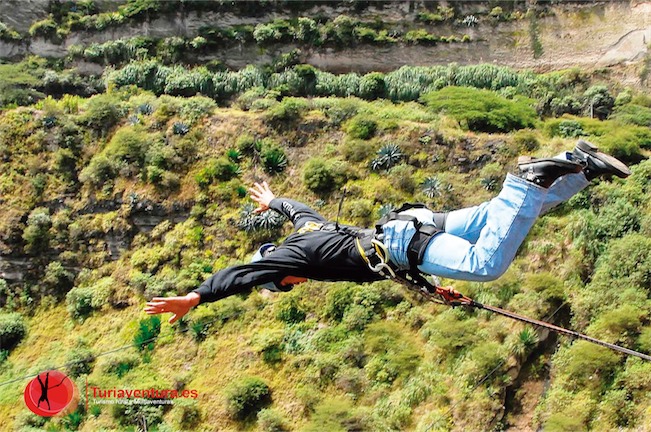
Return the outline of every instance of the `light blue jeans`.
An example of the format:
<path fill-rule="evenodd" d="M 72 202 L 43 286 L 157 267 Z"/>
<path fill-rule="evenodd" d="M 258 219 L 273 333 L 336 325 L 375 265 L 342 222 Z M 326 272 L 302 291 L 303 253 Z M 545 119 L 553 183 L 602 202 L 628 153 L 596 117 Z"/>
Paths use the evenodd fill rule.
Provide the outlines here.
<path fill-rule="evenodd" d="M 435 235 L 427 246 L 422 264 L 418 267 L 421 272 L 448 278 L 476 281 L 488 281 L 496 279 L 504 273 L 514 258 L 518 249 L 539 215 L 570 198 L 589 184 L 583 173 L 565 175 L 556 180 L 548 190 L 511 174 L 507 175 L 500 193 L 494 198 L 477 206 L 453 211 L 448 214 L 445 231 Z M 413 223 L 405 221 L 392 221 L 384 225 L 384 244 L 387 246 L 392 263 L 400 269 L 408 269 L 407 248 L 415 232 Z M 415 209 L 404 212 L 415 216 L 420 222 L 432 224 L 431 211 L 424 209 Z"/>

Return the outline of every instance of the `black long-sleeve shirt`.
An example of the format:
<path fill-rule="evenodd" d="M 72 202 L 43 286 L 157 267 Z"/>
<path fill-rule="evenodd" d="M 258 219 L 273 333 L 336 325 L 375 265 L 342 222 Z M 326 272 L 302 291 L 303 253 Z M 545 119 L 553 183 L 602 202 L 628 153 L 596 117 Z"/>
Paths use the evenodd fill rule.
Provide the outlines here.
<path fill-rule="evenodd" d="M 256 262 L 230 267 L 217 272 L 195 290 L 201 297 L 200 303 L 215 301 L 243 291 L 255 286 L 270 282 L 278 282 L 287 276 L 293 276 L 325 281 L 341 281 L 368 282 L 384 279 L 380 275 L 371 271 L 360 256 L 355 244 L 355 237 L 340 231 L 330 231 L 320 230 L 301 233 L 296 232 L 309 222 L 325 223 L 326 219 L 304 204 L 290 199 L 276 198 L 270 202 L 269 207 L 287 216 L 294 225 L 295 231 L 271 253 Z"/>

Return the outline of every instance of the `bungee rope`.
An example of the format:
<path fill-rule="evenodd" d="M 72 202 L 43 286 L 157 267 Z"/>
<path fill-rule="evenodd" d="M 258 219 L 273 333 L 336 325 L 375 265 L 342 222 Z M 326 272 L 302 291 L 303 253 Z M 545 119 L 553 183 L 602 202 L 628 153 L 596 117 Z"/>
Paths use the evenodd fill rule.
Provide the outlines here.
<path fill-rule="evenodd" d="M 420 274 L 404 272 L 399 272 L 392 278 L 406 287 L 410 290 L 418 293 L 429 301 L 454 307 L 461 306 L 489 311 L 512 319 L 539 327 L 545 328 L 560 334 L 590 342 L 619 352 L 628 355 L 635 356 L 651 362 L 651 356 L 646 354 L 595 338 L 586 335 L 581 333 L 558 326 L 545 321 L 535 319 L 493 306 L 480 303 L 462 294 L 450 287 L 443 287 L 432 284 Z"/>

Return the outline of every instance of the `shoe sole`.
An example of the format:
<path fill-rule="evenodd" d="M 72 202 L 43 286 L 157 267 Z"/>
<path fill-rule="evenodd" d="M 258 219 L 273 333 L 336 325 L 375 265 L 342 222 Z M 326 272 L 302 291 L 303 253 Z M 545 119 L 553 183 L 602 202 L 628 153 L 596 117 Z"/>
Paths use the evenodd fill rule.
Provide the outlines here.
<path fill-rule="evenodd" d="M 615 171 L 614 173 L 617 177 L 624 178 L 630 176 L 631 172 L 629 168 L 623 163 L 617 159 L 611 156 L 599 151 L 597 147 L 587 141 L 579 140 L 576 145 L 578 149 L 595 158 L 613 167 Z"/>

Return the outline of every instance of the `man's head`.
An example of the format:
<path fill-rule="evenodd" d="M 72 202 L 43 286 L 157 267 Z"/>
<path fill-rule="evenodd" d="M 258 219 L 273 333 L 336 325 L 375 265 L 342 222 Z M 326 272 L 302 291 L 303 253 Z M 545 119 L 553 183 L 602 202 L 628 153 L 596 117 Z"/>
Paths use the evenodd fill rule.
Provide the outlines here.
<path fill-rule="evenodd" d="M 307 281 L 307 278 L 294 276 L 287 276 L 278 281 L 270 282 L 260 285 L 262 287 L 271 291 L 287 291 L 291 289 L 293 285 L 295 285 Z M 266 243 L 261 246 L 252 258 L 251 262 L 256 262 L 267 256 L 277 249 L 273 243 Z"/>

